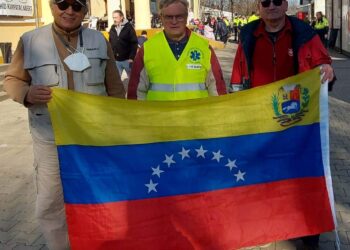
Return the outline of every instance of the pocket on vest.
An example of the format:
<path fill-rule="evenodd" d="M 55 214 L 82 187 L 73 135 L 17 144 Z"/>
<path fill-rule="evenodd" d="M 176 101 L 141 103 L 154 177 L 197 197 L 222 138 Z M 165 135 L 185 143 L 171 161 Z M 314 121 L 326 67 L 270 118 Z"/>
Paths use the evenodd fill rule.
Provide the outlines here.
<path fill-rule="evenodd" d="M 91 58 L 89 59 L 91 66 L 91 67 L 85 71 L 84 70 L 84 75 L 85 81 L 88 86 L 95 86 L 104 84 L 105 76 L 106 63 L 107 63 L 105 59 L 99 58 Z"/>
<path fill-rule="evenodd" d="M 45 64 L 47 65 L 38 65 L 34 68 L 30 69 L 28 69 L 30 75 L 32 79 L 31 83 L 33 84 L 31 85 L 38 85 L 53 86 L 57 86 L 59 83 L 59 77 L 57 71 L 57 65 L 49 64 Z"/>

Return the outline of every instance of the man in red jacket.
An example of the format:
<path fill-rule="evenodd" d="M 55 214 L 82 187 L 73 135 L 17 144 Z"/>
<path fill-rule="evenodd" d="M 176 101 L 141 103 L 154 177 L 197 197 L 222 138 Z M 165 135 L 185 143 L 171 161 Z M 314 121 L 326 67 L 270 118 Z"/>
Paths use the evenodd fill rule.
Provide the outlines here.
<path fill-rule="evenodd" d="M 323 45 L 319 37 L 309 25 L 295 18 L 286 15 L 288 4 L 287 0 L 260 0 L 258 6 L 261 19 L 249 23 L 242 28 L 240 36 L 240 42 L 234 62 L 231 79 L 231 91 L 233 92 L 268 84 L 317 67 L 321 67 L 322 82 L 329 81 L 330 90 L 335 80 L 333 68 L 331 66 L 331 59 Z M 304 244 L 304 249 L 318 249 L 318 245 L 319 235 L 302 237 Z"/>
<path fill-rule="evenodd" d="M 321 66 L 321 72 L 325 73 L 322 80 L 332 82 L 334 78 L 333 68 L 331 66 L 331 59 L 319 38 L 310 26 L 295 18 L 286 16 L 286 12 L 288 8 L 288 4 L 287 0 L 259 0 L 259 8 L 261 19 L 252 22 L 242 28 L 241 33 L 241 41 L 238 48 L 235 59 L 231 79 L 232 91 L 255 87 L 277 81 L 310 69 Z"/>

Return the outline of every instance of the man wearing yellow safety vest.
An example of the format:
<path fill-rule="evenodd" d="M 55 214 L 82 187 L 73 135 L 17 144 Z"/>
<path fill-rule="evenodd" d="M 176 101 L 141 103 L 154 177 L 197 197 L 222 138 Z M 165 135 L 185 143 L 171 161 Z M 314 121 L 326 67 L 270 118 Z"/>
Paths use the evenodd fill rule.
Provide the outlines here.
<path fill-rule="evenodd" d="M 233 20 L 233 25 L 234 37 L 234 41 L 238 41 L 238 33 L 239 21 L 239 17 L 236 12 L 234 19 Z"/>
<path fill-rule="evenodd" d="M 240 23 L 241 21 L 240 26 L 241 27 L 242 27 L 248 23 L 247 20 L 248 19 L 244 16 L 241 16 Z"/>
<path fill-rule="evenodd" d="M 226 16 L 223 16 L 222 19 L 226 26 L 229 27 L 230 24 Z"/>
<path fill-rule="evenodd" d="M 322 13 L 321 11 L 320 11 L 316 13 L 316 21 L 314 27 L 314 28 L 316 32 L 320 37 L 321 40 L 325 47 L 327 47 L 327 42 L 329 26 L 328 20 L 326 18 Z"/>
<path fill-rule="evenodd" d="M 161 0 L 159 4 L 162 22 L 164 26 L 164 30 L 149 39 L 139 51 L 134 61 L 128 88 L 128 99 L 149 100 L 156 100 L 160 101 L 175 100 L 193 99 L 226 94 L 226 88 L 219 63 L 213 50 L 209 45 L 208 41 L 186 28 L 186 24 L 188 13 L 188 0 Z"/>

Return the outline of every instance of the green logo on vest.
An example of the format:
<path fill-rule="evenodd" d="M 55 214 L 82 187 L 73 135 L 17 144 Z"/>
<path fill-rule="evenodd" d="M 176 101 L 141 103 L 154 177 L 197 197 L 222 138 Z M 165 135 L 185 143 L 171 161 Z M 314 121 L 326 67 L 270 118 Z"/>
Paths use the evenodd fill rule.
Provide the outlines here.
<path fill-rule="evenodd" d="M 189 55 L 191 62 L 199 62 L 202 58 L 203 53 L 198 49 L 196 48 L 192 49 L 191 49 L 189 53 Z"/>

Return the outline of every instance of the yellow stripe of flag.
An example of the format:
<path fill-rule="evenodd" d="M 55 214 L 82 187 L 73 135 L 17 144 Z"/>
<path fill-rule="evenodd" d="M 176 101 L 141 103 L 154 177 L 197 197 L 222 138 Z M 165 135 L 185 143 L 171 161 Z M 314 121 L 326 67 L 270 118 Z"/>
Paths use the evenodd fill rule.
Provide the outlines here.
<path fill-rule="evenodd" d="M 319 68 L 278 82 L 249 90 L 223 96 L 192 100 L 169 102 L 123 100 L 109 97 L 96 96 L 55 88 L 53 92 L 53 98 L 48 105 L 53 123 L 57 145 L 72 145 L 70 144 L 103 146 L 116 145 L 143 144 L 148 143 L 197 139 L 216 138 L 281 131 L 288 128 L 280 125 L 275 116 L 272 97 L 282 95 L 279 91 L 282 86 L 299 84 L 309 90 L 309 97 L 308 107 L 315 107 L 304 113 L 302 120 L 295 125 L 306 125 L 319 122 L 319 97 L 320 77 Z M 278 105 L 283 101 L 279 98 Z"/>

